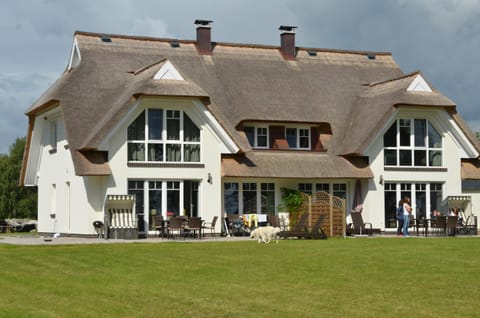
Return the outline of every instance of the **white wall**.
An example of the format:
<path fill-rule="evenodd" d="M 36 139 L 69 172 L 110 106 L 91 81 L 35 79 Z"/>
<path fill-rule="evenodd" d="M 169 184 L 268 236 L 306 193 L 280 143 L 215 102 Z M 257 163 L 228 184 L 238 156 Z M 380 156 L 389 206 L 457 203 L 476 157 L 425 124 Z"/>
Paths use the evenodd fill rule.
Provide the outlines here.
<path fill-rule="evenodd" d="M 76 176 L 73 165 L 70 151 L 65 138 L 65 130 L 58 112 L 53 112 L 37 117 L 35 123 L 36 133 L 42 135 L 39 150 L 40 156 L 38 162 L 37 184 L 38 188 L 38 231 L 48 233 L 91 234 L 95 233 L 92 223 L 96 219 L 103 220 L 102 208 L 103 194 L 103 177 L 84 177 Z M 55 150 L 50 144 L 51 134 L 48 124 L 57 118 L 57 145 Z M 55 218 L 50 217 L 54 212 Z"/>
<path fill-rule="evenodd" d="M 451 121 L 447 120 L 446 112 L 442 110 L 436 110 L 432 109 L 426 110 L 419 108 L 408 107 L 404 109 L 400 108 L 397 114 L 390 121 L 379 134 L 376 139 L 369 147 L 366 154 L 369 158 L 370 162 L 370 166 L 374 174 L 374 179 L 369 181 L 368 188 L 368 193 L 365 199 L 363 216 L 365 222 L 371 222 L 374 227 L 385 228 L 384 195 L 383 186 L 380 182 L 380 176 L 382 176 L 384 182 L 393 182 L 400 183 L 404 182 L 419 183 L 429 183 L 436 182 L 443 183 L 443 199 L 450 195 L 457 195 L 462 194 L 461 181 L 461 158 L 467 156 L 469 151 L 466 138 L 462 134 L 458 132 L 458 127 Z M 383 139 L 383 134 L 390 126 L 393 121 L 398 118 L 425 118 L 432 122 L 432 123 L 443 136 L 443 168 L 447 171 L 438 171 L 438 169 L 405 169 L 393 171 L 384 170 Z M 415 208 L 415 202 L 412 202 L 413 208 Z"/>
<path fill-rule="evenodd" d="M 107 140 L 105 145 L 109 150 L 109 162 L 113 175 L 107 178 L 107 194 L 128 194 L 128 179 L 143 180 L 166 180 L 171 181 L 194 180 L 199 181 L 199 215 L 205 220 L 210 222 L 215 215 L 221 216 L 221 192 L 222 188 L 221 177 L 221 153 L 226 147 L 216 135 L 209 125 L 207 117 L 202 112 L 202 105 L 197 101 L 177 99 L 151 98 L 142 100 Z M 129 167 L 127 163 L 127 129 L 129 125 L 141 112 L 146 107 L 157 107 L 167 109 L 175 109 L 184 110 L 201 131 L 201 161 L 202 167 L 182 167 L 182 163 L 172 163 L 170 168 L 166 163 L 161 167 L 155 166 Z M 221 222 L 218 222 L 216 232 L 220 231 Z M 209 173 L 212 178 L 212 183 L 207 182 Z M 147 201 L 145 207 L 147 208 Z"/>

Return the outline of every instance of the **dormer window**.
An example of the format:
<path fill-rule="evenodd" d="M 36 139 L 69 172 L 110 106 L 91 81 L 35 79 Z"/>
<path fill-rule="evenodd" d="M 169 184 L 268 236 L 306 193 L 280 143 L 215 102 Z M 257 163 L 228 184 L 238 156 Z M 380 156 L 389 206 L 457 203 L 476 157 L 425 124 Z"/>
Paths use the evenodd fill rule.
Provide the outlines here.
<path fill-rule="evenodd" d="M 285 129 L 285 133 L 286 139 L 290 148 L 297 149 L 310 149 L 310 129 L 306 128 L 292 128 L 288 127 Z"/>
<path fill-rule="evenodd" d="M 246 135 L 251 146 L 255 148 L 268 148 L 269 146 L 268 142 L 269 136 L 268 131 L 268 127 L 264 126 L 247 126 L 243 128 Z"/>

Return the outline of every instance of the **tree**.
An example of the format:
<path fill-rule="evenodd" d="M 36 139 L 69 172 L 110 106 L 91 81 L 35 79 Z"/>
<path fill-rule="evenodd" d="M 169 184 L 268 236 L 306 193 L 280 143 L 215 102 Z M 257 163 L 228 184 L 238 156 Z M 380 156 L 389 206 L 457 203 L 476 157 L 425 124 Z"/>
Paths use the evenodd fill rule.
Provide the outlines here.
<path fill-rule="evenodd" d="M 36 218 L 37 214 L 37 189 L 34 187 L 19 187 L 19 179 L 25 145 L 25 138 L 17 138 L 15 142 L 10 146 L 8 155 L 4 155 L 0 154 L 0 219 L 9 218 Z"/>

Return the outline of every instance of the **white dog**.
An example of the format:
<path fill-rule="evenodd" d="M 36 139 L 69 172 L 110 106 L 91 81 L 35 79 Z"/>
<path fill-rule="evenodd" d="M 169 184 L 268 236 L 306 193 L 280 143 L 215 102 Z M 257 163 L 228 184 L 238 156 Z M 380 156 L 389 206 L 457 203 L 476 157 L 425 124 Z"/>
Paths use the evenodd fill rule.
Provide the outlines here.
<path fill-rule="evenodd" d="M 277 244 L 278 244 L 278 240 L 279 238 L 278 233 L 280 232 L 280 228 L 276 227 L 268 226 L 264 227 L 259 227 L 252 231 L 250 235 L 250 239 L 251 238 L 257 239 L 259 243 L 263 242 L 267 244 L 273 239 L 275 239 Z"/>

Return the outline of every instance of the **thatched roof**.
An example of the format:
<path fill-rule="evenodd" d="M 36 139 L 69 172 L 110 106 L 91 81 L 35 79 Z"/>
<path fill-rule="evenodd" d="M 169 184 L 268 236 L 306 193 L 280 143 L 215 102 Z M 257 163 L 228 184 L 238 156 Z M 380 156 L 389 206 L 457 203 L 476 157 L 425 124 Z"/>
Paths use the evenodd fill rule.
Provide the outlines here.
<path fill-rule="evenodd" d="M 244 156 L 227 157 L 222 159 L 222 176 L 226 177 L 279 178 L 304 178 L 308 179 L 327 178 L 371 178 L 374 176 L 368 166 L 367 160 L 361 157 L 347 158 L 326 153 L 320 153 L 296 151 L 257 151 L 248 153 Z"/>
<path fill-rule="evenodd" d="M 455 108 L 453 102 L 437 92 L 430 93 L 404 92 L 414 75 L 404 75 L 389 53 L 376 53 L 315 49 L 317 55 L 311 56 L 306 49 L 297 48 L 296 60 L 285 60 L 276 46 L 247 45 L 223 43 L 213 43 L 213 53 L 209 55 L 199 55 L 194 41 L 176 41 L 181 45 L 175 48 L 170 45 L 171 39 L 158 39 L 110 35 L 112 42 L 102 42 L 101 34 L 76 32 L 75 36 L 80 51 L 81 63 L 67 72 L 28 109 L 27 114 L 33 116 L 54 99 L 59 102 L 71 151 L 102 150 L 97 148 L 111 130 L 128 112 L 138 97 L 143 95 L 193 97 L 200 98 L 237 145 L 242 153 L 251 151 L 246 136 L 235 128 L 241 123 L 250 120 L 258 121 L 328 123 L 333 131 L 328 155 L 360 154 L 398 104 L 425 105 Z M 154 75 L 166 61 L 170 62 L 186 81 L 153 80 Z M 81 169 L 76 165 L 76 173 L 90 173 L 87 167 Z M 363 173 L 351 171 L 353 177 L 362 177 Z M 262 160 L 270 155 L 260 154 L 256 160 Z M 337 171 L 337 177 L 345 175 L 342 171 Z M 287 161 L 278 160 L 279 164 L 286 165 Z M 334 162 L 345 159 L 328 159 Z"/>

